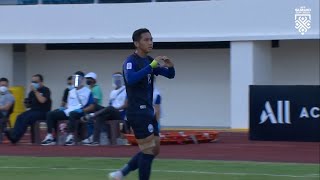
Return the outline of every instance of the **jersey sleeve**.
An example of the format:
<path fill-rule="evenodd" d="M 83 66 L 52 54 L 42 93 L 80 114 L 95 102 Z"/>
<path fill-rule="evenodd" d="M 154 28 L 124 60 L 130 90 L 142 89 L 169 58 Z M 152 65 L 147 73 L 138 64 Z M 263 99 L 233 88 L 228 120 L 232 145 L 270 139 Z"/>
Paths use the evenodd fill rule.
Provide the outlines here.
<path fill-rule="evenodd" d="M 148 66 L 145 67 L 138 71 L 135 71 L 136 65 L 133 60 L 133 59 L 129 57 L 125 62 L 123 65 L 124 73 L 124 75 L 126 79 L 128 85 L 132 85 L 138 82 L 142 79 L 148 74 L 152 73 L 152 67 L 148 65 Z"/>
<path fill-rule="evenodd" d="M 160 67 L 156 68 L 153 70 L 154 74 L 158 76 L 159 75 L 161 75 L 170 79 L 174 78 L 175 76 L 175 71 L 174 67 L 167 68 L 165 67 Z"/>

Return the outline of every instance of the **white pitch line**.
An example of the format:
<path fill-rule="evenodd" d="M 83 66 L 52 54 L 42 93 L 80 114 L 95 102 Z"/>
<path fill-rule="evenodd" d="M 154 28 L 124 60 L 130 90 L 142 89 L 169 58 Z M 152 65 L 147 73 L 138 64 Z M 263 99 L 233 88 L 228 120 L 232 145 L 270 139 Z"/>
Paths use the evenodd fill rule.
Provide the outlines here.
<path fill-rule="evenodd" d="M 152 170 L 153 172 L 157 172 L 176 173 L 184 173 L 199 174 L 203 174 L 222 175 L 228 175 L 247 176 L 261 176 L 280 177 L 300 178 L 319 178 L 320 176 L 319 174 L 298 175 L 279 174 L 253 173 L 242 173 L 222 172 L 216 172 L 196 171 L 189 171 L 169 170 Z M 39 169 L 58 170 L 87 170 L 106 171 L 114 171 L 119 169 L 110 169 L 90 168 L 71 168 L 65 167 L 67 168 L 61 167 L 29 167 L 22 167 L 0 166 L 0 169 Z"/>

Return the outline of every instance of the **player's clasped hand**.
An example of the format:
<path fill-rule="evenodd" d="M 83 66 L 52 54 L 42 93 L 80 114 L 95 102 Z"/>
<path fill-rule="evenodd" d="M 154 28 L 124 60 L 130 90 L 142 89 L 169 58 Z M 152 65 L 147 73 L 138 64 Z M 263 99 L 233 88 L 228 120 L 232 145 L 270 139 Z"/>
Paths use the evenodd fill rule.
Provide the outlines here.
<path fill-rule="evenodd" d="M 164 63 L 164 67 L 173 67 L 174 65 L 170 59 L 166 56 L 163 56 L 163 59 L 162 59 Z"/>
<path fill-rule="evenodd" d="M 162 59 L 164 57 L 160 56 L 158 56 L 151 62 L 150 66 L 153 68 L 155 68 L 159 67 L 159 63 Z"/>
<path fill-rule="evenodd" d="M 156 68 L 160 66 L 160 64 L 161 62 L 161 65 L 163 62 L 163 65 L 162 65 L 161 66 L 166 67 L 172 67 L 174 66 L 170 59 L 166 56 L 158 56 L 151 62 L 150 66 L 153 68 Z"/>

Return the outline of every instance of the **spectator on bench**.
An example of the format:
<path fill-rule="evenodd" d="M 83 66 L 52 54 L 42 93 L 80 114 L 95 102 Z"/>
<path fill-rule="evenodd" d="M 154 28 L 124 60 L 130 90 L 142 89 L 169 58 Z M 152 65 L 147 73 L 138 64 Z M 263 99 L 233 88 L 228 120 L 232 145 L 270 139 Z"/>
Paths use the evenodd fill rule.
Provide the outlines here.
<path fill-rule="evenodd" d="M 61 104 L 59 108 L 54 111 L 60 111 L 60 110 L 65 108 L 67 104 L 67 102 L 69 91 L 73 89 L 74 87 L 72 81 L 72 76 L 69 76 L 67 79 L 67 86 L 64 91 L 63 94 Z M 67 127 L 66 123 L 59 124 L 61 125 L 59 126 L 63 127 L 63 129 Z M 58 129 L 54 129 L 56 130 L 55 133 L 59 132 L 58 131 Z"/>
<path fill-rule="evenodd" d="M 99 85 L 97 83 L 97 77 L 96 73 L 92 72 L 88 73 L 85 77 L 86 79 L 86 83 L 90 88 L 92 92 L 95 104 L 96 109 L 102 109 L 103 98 L 103 94 L 101 89 Z M 87 137 L 86 139 L 82 141 L 82 143 L 87 144 L 93 141 L 93 137 L 94 125 L 93 121 L 88 121 L 87 126 Z"/>
<path fill-rule="evenodd" d="M 32 126 L 35 122 L 39 120 L 43 120 L 46 118 L 46 114 L 51 108 L 51 94 L 50 89 L 43 85 L 43 76 L 39 74 L 35 74 L 37 75 L 32 76 L 32 81 L 30 87 L 31 91 L 29 93 L 28 98 L 25 99 L 25 104 L 27 108 L 29 108 L 30 109 L 26 111 L 18 116 L 15 123 L 14 128 L 9 130 L 5 131 L 7 138 L 14 144 L 18 142 L 24 134 L 26 131 L 28 126 Z"/>
<path fill-rule="evenodd" d="M 78 121 L 80 117 L 84 116 L 84 113 L 91 113 L 94 109 L 94 103 L 93 96 L 90 89 L 83 85 L 85 84 L 84 72 L 79 71 L 74 74 L 73 79 L 74 86 L 75 88 L 69 91 L 68 99 L 66 108 L 62 108 L 59 110 L 52 111 L 47 113 L 46 119 L 47 123 L 47 134 L 45 138 L 40 145 L 55 145 L 56 141 L 52 133 L 53 129 L 57 127 L 58 120 L 68 120 L 68 135 L 64 144 L 70 146 L 75 144 L 74 132 L 77 125 Z"/>
<path fill-rule="evenodd" d="M 1 127 L 0 132 L 1 133 L 5 130 L 7 123 L 8 117 L 13 109 L 12 109 L 14 105 L 15 100 L 13 96 L 9 91 L 8 89 L 9 85 L 9 83 L 8 79 L 3 77 L 4 78 L 0 78 L 0 129 Z M 3 135 L 1 134 L 0 134 L 1 137 Z M 1 142 L 1 138 L 0 140 Z"/>
<path fill-rule="evenodd" d="M 67 86 L 64 91 L 62 99 L 61 106 L 59 107 L 64 107 L 66 106 L 68 97 L 69 91 L 73 89 L 74 87 L 72 83 L 72 76 L 69 76 L 67 79 Z"/>
<path fill-rule="evenodd" d="M 115 89 L 111 91 L 110 95 L 109 106 L 104 108 L 105 107 L 102 107 L 98 108 L 96 112 L 87 115 L 82 119 L 86 120 L 93 119 L 91 118 L 95 117 L 94 131 L 93 141 L 90 142 L 90 140 L 83 142 L 84 145 L 90 145 L 94 146 L 99 145 L 99 143 L 101 128 L 107 120 L 120 120 L 124 119 L 125 115 L 125 109 L 127 105 L 126 102 L 126 93 L 125 86 L 124 86 L 122 73 L 118 72 L 117 72 L 112 75 L 113 86 Z"/>

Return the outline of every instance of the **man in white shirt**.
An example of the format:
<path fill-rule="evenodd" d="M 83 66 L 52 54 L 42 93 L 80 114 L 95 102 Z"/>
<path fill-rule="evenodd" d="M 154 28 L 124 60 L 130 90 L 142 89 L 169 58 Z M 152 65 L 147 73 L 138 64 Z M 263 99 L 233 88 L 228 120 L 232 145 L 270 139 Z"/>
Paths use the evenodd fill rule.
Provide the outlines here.
<path fill-rule="evenodd" d="M 41 145 L 55 145 L 56 141 L 52 134 L 52 132 L 59 120 L 64 120 L 68 119 L 68 135 L 66 139 L 65 145 L 75 145 L 74 134 L 73 134 L 76 127 L 77 122 L 85 113 L 89 113 L 93 111 L 95 106 L 94 105 L 94 101 L 93 96 L 90 89 L 83 85 L 85 82 L 84 73 L 78 70 L 73 76 L 73 81 L 75 88 L 70 90 L 68 95 L 67 104 L 65 108 L 60 108 L 57 110 L 48 112 L 46 120 L 47 120 L 47 135 L 43 141 Z"/>
<path fill-rule="evenodd" d="M 99 145 L 99 140 L 101 129 L 106 121 L 109 120 L 121 120 L 125 118 L 125 109 L 127 105 L 126 102 L 126 90 L 123 82 L 123 78 L 122 73 L 118 72 L 117 72 L 112 75 L 112 85 L 114 88 L 110 94 L 109 105 L 108 107 L 102 107 L 98 108 L 96 112 L 88 115 L 83 118 L 86 120 L 95 117 L 94 131 L 93 140 L 88 139 L 84 141 L 83 142 L 84 145 Z"/>

